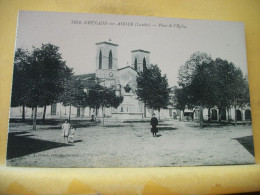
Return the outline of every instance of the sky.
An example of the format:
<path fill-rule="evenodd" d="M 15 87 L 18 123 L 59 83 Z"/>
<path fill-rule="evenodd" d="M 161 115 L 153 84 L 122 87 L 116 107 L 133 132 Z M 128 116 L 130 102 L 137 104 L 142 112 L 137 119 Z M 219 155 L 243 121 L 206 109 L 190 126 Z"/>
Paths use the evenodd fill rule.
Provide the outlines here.
<path fill-rule="evenodd" d="M 95 72 L 96 64 L 96 43 L 111 40 L 112 43 L 118 44 L 118 69 L 131 64 L 131 50 L 142 49 L 150 52 L 150 64 L 158 64 L 163 74 L 167 75 L 170 86 L 177 85 L 179 68 L 188 60 L 192 53 L 198 51 L 208 53 L 213 59 L 218 58 L 232 62 L 246 74 L 247 72 L 247 65 L 245 41 L 244 24 L 240 22 L 233 22 L 168 18 L 156 17 L 131 16 L 119 15 L 108 15 L 76 13 L 43 12 L 29 11 L 19 11 L 16 39 L 16 48 L 22 48 L 32 50 L 32 46 L 39 47 L 43 44 L 51 43 L 59 47 L 63 59 L 69 67 L 73 68 L 75 74 L 83 74 Z"/>

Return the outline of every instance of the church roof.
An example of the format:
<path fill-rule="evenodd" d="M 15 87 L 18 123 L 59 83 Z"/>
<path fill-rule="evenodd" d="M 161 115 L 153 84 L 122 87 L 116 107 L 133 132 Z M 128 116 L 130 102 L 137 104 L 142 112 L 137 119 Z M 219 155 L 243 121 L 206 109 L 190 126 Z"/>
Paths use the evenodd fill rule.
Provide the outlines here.
<path fill-rule="evenodd" d="M 140 49 L 136 49 L 138 50 L 133 50 L 130 52 L 142 52 L 150 54 L 149 53 L 151 52 Z"/>
<path fill-rule="evenodd" d="M 134 70 L 135 71 L 137 71 L 133 69 L 131 66 L 125 66 L 127 67 L 119 68 L 118 71 L 128 68 L 130 68 Z"/>
<path fill-rule="evenodd" d="M 104 41 L 105 42 L 100 42 L 95 44 L 97 45 L 102 44 L 106 44 L 115 46 L 119 46 L 118 45 L 113 43 Z"/>

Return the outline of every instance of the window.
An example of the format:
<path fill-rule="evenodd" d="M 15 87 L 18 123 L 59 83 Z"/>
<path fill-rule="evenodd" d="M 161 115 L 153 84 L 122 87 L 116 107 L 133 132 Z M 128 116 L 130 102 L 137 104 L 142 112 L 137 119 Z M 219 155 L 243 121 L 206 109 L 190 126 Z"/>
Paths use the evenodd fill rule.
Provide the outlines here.
<path fill-rule="evenodd" d="M 212 109 L 211 112 L 212 112 L 211 115 L 212 113 L 211 118 L 213 120 L 217 120 L 217 110 L 216 109 Z"/>
<path fill-rule="evenodd" d="M 102 53 L 100 49 L 99 58 L 99 69 L 102 69 Z"/>
<path fill-rule="evenodd" d="M 245 112 L 245 119 L 247 120 L 251 120 L 251 112 L 248 108 Z"/>
<path fill-rule="evenodd" d="M 109 69 L 112 69 L 112 53 L 110 49 L 109 56 Z"/>
<path fill-rule="evenodd" d="M 137 58 L 135 58 L 134 65 L 134 69 L 137 70 Z"/>
<path fill-rule="evenodd" d="M 242 121 L 242 114 L 240 110 L 236 110 L 237 120 L 238 121 Z"/>
<path fill-rule="evenodd" d="M 80 108 L 77 108 L 77 117 L 80 117 Z"/>
<path fill-rule="evenodd" d="M 56 102 L 55 104 L 52 104 L 51 107 L 51 114 L 52 116 L 56 115 L 57 106 Z"/>
<path fill-rule="evenodd" d="M 143 70 L 146 70 L 147 66 L 146 68 L 146 61 L 144 57 L 143 62 Z"/>
<path fill-rule="evenodd" d="M 226 110 L 221 110 L 221 120 L 226 120 L 227 116 L 226 118 Z"/>

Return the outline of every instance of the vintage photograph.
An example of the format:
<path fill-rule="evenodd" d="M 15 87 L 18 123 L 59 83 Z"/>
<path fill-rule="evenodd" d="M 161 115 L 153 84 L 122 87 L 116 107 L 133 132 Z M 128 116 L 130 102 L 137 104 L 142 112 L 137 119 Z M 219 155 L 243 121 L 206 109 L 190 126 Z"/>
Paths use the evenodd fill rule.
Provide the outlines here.
<path fill-rule="evenodd" d="M 136 16 L 26 11 L 20 11 L 18 15 L 13 74 L 6 162 L 6 166 L 33 167 L 86 167 L 91 168 L 136 167 L 163 167 L 254 164 L 254 151 L 245 41 L 244 23 L 238 22 L 216 21 Z"/>

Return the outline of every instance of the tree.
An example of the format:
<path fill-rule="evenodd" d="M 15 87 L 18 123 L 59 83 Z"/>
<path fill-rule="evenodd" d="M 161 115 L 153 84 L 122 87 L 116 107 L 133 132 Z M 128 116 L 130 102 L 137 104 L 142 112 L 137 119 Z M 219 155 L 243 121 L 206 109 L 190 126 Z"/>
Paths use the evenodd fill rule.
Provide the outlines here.
<path fill-rule="evenodd" d="M 92 87 L 88 89 L 87 97 L 88 101 L 88 105 L 96 110 L 100 108 L 102 108 L 103 122 L 103 127 L 104 125 L 104 116 L 105 118 L 104 112 L 104 108 L 107 107 L 112 107 L 117 108 L 123 101 L 123 97 L 121 96 L 117 96 L 114 89 L 112 88 L 108 88 L 104 86 L 101 85 L 99 81 L 97 81 L 95 85 Z"/>
<path fill-rule="evenodd" d="M 185 64 L 180 67 L 178 75 L 178 79 L 179 79 L 178 83 L 180 87 L 184 88 L 186 93 L 189 94 L 189 99 L 187 99 L 187 104 L 193 104 L 193 106 L 199 106 L 200 112 L 200 127 L 204 126 L 203 125 L 203 115 L 202 111 L 205 106 L 209 109 L 209 113 L 213 102 L 205 102 L 207 98 L 203 98 L 199 96 L 204 96 L 204 92 L 206 92 L 205 96 L 211 96 L 214 94 L 210 94 L 210 86 L 211 82 L 210 78 L 207 78 L 208 73 L 212 71 L 210 71 L 210 66 L 206 65 L 213 64 L 212 61 L 213 61 L 211 57 L 206 53 L 200 52 L 196 52 L 191 55 L 191 56 L 185 63 Z M 208 115 L 208 120 L 210 120 L 210 112 Z M 205 68 L 206 72 L 204 74 L 203 71 Z M 202 75 L 200 75 L 200 72 L 202 72 Z M 207 88 L 202 88 L 205 87 Z M 210 101 L 212 100 L 211 98 Z"/>
<path fill-rule="evenodd" d="M 22 62 L 22 85 L 21 87 L 17 82 L 21 81 L 18 79 L 17 81 L 17 76 L 14 76 L 14 89 L 13 93 L 18 94 L 22 89 L 21 97 L 23 106 L 31 107 L 34 111 L 33 126 L 33 130 L 36 130 L 37 111 L 37 107 L 42 107 L 54 103 L 58 101 L 59 95 L 64 89 L 63 85 L 65 80 L 68 77 L 72 75 L 72 70 L 66 66 L 65 62 L 62 60 L 61 55 L 62 54 L 58 53 L 59 48 L 51 44 L 42 44 L 41 48 L 33 48 L 33 52 L 22 52 L 21 53 L 22 49 L 18 49 L 16 53 L 17 56 L 21 56 L 17 62 L 17 63 Z M 17 98 L 17 95 L 13 96 Z"/>
<path fill-rule="evenodd" d="M 233 74 L 234 78 L 233 76 L 234 79 L 230 86 L 231 88 L 231 95 L 230 99 L 231 103 L 235 110 L 235 125 L 237 125 L 237 113 L 236 111 L 237 107 L 243 108 L 245 105 L 249 105 L 249 90 L 247 78 L 246 76 L 244 77 L 242 72 L 240 68 L 236 68 Z"/>
<path fill-rule="evenodd" d="M 175 87 L 173 92 L 174 92 L 173 102 L 173 106 L 177 109 L 178 109 L 184 113 L 184 111 L 186 107 L 187 105 L 188 107 L 189 101 L 189 96 L 187 88 L 179 88 Z M 184 117 L 180 116 L 180 120 L 183 120 L 183 118 Z"/>
<path fill-rule="evenodd" d="M 234 64 L 225 60 L 218 58 L 213 60 L 206 54 L 197 52 L 192 55 L 188 61 L 184 65 L 180 67 L 179 72 L 179 84 L 181 89 L 186 91 L 186 94 L 189 94 L 189 98 L 185 99 L 183 94 L 180 94 L 180 91 L 176 91 L 177 96 L 175 97 L 177 98 L 176 102 L 180 104 L 180 100 L 182 105 L 182 106 L 178 105 L 178 106 L 183 108 L 183 105 L 191 104 L 191 105 L 200 107 L 200 126 L 202 127 L 203 122 L 202 113 L 202 108 L 208 108 L 208 119 L 210 122 L 210 109 L 215 106 L 218 107 L 220 115 L 219 116 L 219 122 L 221 122 L 221 112 L 232 107 L 236 110 L 237 106 L 242 107 L 249 103 L 248 81 L 245 76 L 244 78 L 242 72 L 239 68 L 236 68 Z M 236 111 L 235 113 L 235 125 L 237 120 Z M 178 99 L 178 95 L 180 96 Z"/>
<path fill-rule="evenodd" d="M 62 59 L 61 54 L 58 52 L 60 48 L 51 44 L 42 44 L 41 48 L 36 48 L 34 49 L 34 53 L 36 56 L 38 65 L 41 70 L 42 68 L 40 77 L 41 79 L 41 84 L 43 88 L 42 94 L 40 100 L 40 107 L 44 107 L 43 120 L 44 122 L 46 110 L 46 106 L 57 102 L 59 98 L 59 95 L 63 92 L 64 88 L 64 80 L 70 79 L 72 75 L 72 70 L 66 66 L 65 62 Z"/>
<path fill-rule="evenodd" d="M 23 108 L 22 115 L 22 121 L 25 121 L 25 101 L 24 97 L 25 87 L 24 83 L 26 82 L 26 77 L 27 79 L 25 72 L 26 64 L 28 64 L 28 51 L 18 48 L 15 53 L 14 63 L 13 76 L 12 90 L 11 103 L 11 107 L 23 106 L 21 107 Z"/>
<path fill-rule="evenodd" d="M 216 105 L 218 94 L 217 96 L 216 86 L 216 82 L 217 78 L 215 76 L 216 66 L 215 68 L 214 61 L 209 61 L 211 62 L 204 62 L 201 64 L 197 65 L 196 69 L 192 77 L 191 83 L 189 86 L 189 91 L 191 98 L 191 102 L 195 105 L 201 106 L 200 107 L 200 126 L 201 128 L 203 124 L 202 111 L 204 108 L 208 108 L 209 112 L 210 112 L 210 109 Z M 209 118 L 208 118 L 209 121 L 211 119 Z M 210 117 L 210 113 L 209 113 L 209 117 Z"/>
<path fill-rule="evenodd" d="M 87 105 L 88 100 L 87 99 L 87 95 L 84 90 L 84 87 L 81 81 L 78 79 L 74 77 L 69 79 L 64 83 L 64 90 L 61 94 L 59 98 L 59 99 L 63 104 L 65 106 L 69 106 L 69 121 L 70 123 L 71 115 L 71 106 L 77 107 L 86 107 Z"/>
<path fill-rule="evenodd" d="M 137 88 L 136 92 L 139 100 L 143 102 L 148 108 L 155 109 L 159 111 L 159 119 L 160 117 L 160 109 L 165 108 L 169 105 L 169 94 L 170 90 L 168 85 L 168 81 L 166 75 L 161 76 L 161 71 L 158 67 L 157 65 L 150 65 L 152 66 L 146 68 L 143 72 L 138 72 L 137 79 Z"/>
<path fill-rule="evenodd" d="M 202 65 L 202 63 L 209 63 L 213 60 L 212 59 L 207 53 L 201 52 L 194 52 L 190 57 L 185 63 L 186 64 L 182 65 L 179 69 L 178 76 L 179 81 L 178 84 L 183 87 L 188 86 L 191 84 L 192 78 L 194 73 L 199 65 Z"/>
<path fill-rule="evenodd" d="M 215 60 L 215 64 L 217 68 L 216 70 L 216 74 L 218 79 L 216 82 L 216 88 L 218 96 L 218 100 L 216 106 L 218 107 L 219 111 L 219 121 L 221 124 L 221 119 L 222 111 L 224 111 L 228 110 L 232 107 L 232 103 L 230 100 L 232 99 L 233 93 L 234 93 L 232 88 L 234 87 L 233 83 L 235 79 L 235 70 L 236 68 L 234 64 L 227 61 L 228 60 L 223 60 L 219 58 L 216 58 Z"/>

